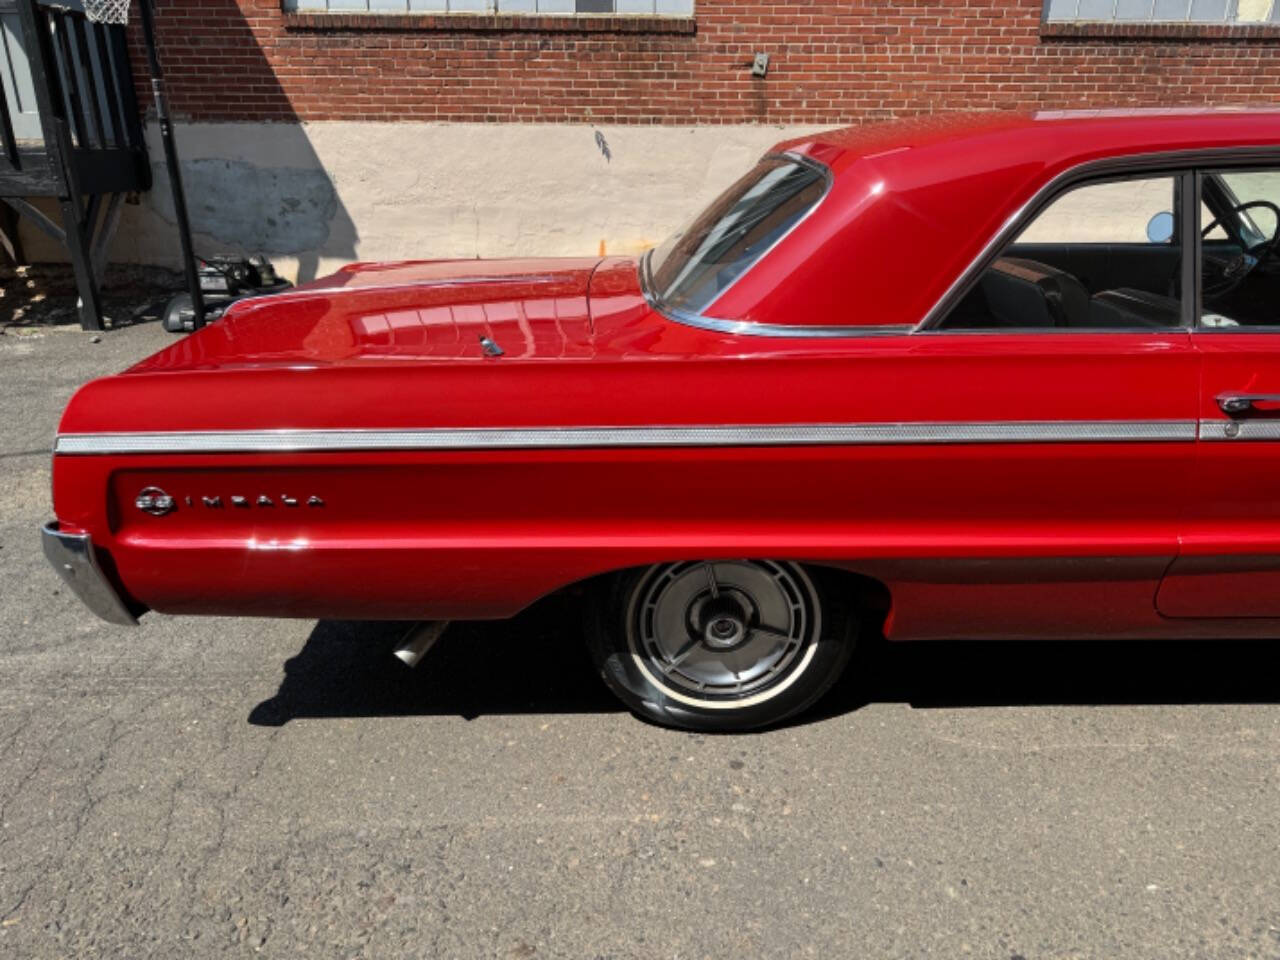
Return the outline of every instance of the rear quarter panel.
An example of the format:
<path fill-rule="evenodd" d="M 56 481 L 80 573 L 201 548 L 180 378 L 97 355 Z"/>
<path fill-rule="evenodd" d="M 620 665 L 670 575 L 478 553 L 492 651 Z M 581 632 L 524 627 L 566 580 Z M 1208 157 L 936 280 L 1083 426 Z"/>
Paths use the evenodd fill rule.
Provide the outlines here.
<path fill-rule="evenodd" d="M 57 456 L 54 500 L 60 521 L 88 530 L 107 553 L 131 599 L 163 612 L 351 618 L 488 618 L 509 616 L 551 591 L 591 575 L 653 562 L 721 556 L 760 556 L 837 566 L 886 580 L 895 594 L 894 635 L 1070 635 L 1159 629 L 1150 598 L 1175 548 L 1168 517 L 1177 509 L 1183 456 L 1170 444 L 1068 444 L 1007 444 L 712 447 Z M 1036 340 L 1036 352 L 992 349 L 996 340 L 903 337 L 780 347 L 767 354 L 681 359 L 630 355 L 550 362 L 253 370 L 125 376 L 94 384 L 72 405 L 64 431 L 128 422 L 152 429 L 219 429 L 844 423 L 989 420 L 1016 395 L 1018 417 L 1047 420 L 1188 417 L 1192 406 L 1143 382 L 1145 368 L 1112 337 L 1101 354 L 1074 337 L 1065 345 Z M 1099 471 L 1114 477 L 1163 476 L 1149 495 L 1124 501 L 1096 478 Z M 1084 355 L 1100 377 L 1112 366 L 1133 392 L 1117 397 L 1071 375 Z M 178 500 L 174 513 L 154 518 L 132 504 L 146 486 L 159 486 Z"/>

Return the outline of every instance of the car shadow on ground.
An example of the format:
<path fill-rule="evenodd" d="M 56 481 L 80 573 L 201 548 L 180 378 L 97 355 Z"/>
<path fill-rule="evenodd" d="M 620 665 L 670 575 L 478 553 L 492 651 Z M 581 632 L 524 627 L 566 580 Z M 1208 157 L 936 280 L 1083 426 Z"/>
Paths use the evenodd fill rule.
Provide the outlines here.
<path fill-rule="evenodd" d="M 408 625 L 395 623 L 319 621 L 300 652 L 284 664 L 284 679 L 276 695 L 254 707 L 248 720 L 257 725 L 278 726 L 297 718 L 423 715 L 478 716 L 535 713 L 558 714 L 615 712 L 623 709 L 605 687 L 589 661 L 582 637 L 581 608 L 569 600 L 539 605 L 512 621 L 453 624 L 416 670 L 407 669 L 391 653 Z M 965 641 L 892 644 L 877 639 L 862 643 L 847 672 L 818 706 L 793 722 L 802 724 L 833 718 L 875 702 L 902 702 L 921 709 L 995 706 L 1244 703 L 1280 703 L 1280 640 L 1000 642 Z"/>
<path fill-rule="evenodd" d="M 799 723 L 837 716 L 875 702 L 903 702 L 920 709 L 1007 706 L 1197 704 L 1218 703 L 1280 703 L 1280 684 L 1275 680 L 1280 666 L 1280 640 L 1123 641 L 938 641 L 892 644 L 880 639 L 864 646 L 839 684 Z"/>
<path fill-rule="evenodd" d="M 602 713 L 622 710 L 593 669 L 582 641 L 581 610 L 570 604 L 553 602 L 536 606 L 512 621 L 453 623 L 416 669 L 409 669 L 391 654 L 410 625 L 404 623 L 319 621 L 300 652 L 285 663 L 284 678 L 275 696 L 254 707 L 248 720 L 256 725 L 277 726 L 297 718 L 418 715 L 452 715 L 471 719 L 484 715 L 530 713 Z"/>

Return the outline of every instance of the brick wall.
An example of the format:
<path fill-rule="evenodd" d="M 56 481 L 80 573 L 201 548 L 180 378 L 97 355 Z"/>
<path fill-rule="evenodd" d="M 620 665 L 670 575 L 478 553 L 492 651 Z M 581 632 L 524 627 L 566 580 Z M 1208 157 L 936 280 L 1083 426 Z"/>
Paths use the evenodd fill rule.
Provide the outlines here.
<path fill-rule="evenodd" d="M 158 29 L 175 112 L 196 120 L 385 120 L 637 123 L 837 123 L 947 109 L 1280 102 L 1280 31 L 1261 27 L 1234 34 L 1220 28 L 1166 27 L 1147 36 L 1098 29 L 1042 28 L 1040 0 L 932 2 L 754 2 L 750 0 L 697 0 L 695 20 L 453 16 L 380 17 L 285 14 L 279 0 L 162 0 Z M 757 50 L 773 58 L 767 79 L 752 78 L 749 63 Z M 146 76 L 140 57 L 135 72 Z"/>

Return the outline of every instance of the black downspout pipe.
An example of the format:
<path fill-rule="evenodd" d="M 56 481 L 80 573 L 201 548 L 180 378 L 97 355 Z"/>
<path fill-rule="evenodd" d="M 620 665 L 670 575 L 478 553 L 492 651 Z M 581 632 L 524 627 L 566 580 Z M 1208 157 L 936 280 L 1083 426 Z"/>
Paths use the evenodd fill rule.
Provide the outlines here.
<path fill-rule="evenodd" d="M 186 281 L 192 303 L 194 328 L 199 329 L 205 325 L 205 311 L 192 243 L 190 226 L 171 121 L 169 114 L 165 84 L 156 46 L 152 0 L 139 0 L 142 24 L 151 77 L 151 83 L 166 161 L 170 176 L 175 214 L 180 240 Z"/>

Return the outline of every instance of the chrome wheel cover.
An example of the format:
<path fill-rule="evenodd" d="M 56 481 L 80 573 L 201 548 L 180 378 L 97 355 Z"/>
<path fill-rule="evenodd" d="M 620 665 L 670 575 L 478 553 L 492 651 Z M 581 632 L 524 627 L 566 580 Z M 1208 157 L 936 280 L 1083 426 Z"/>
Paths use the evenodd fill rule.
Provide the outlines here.
<path fill-rule="evenodd" d="M 809 578 L 795 565 L 769 561 L 735 560 L 657 565 L 648 572 L 633 593 L 627 616 L 627 642 L 636 665 L 653 684 L 676 700 L 701 707 L 740 708 L 780 695 L 803 671 L 815 651 L 820 633 L 820 614 L 816 592 Z"/>

